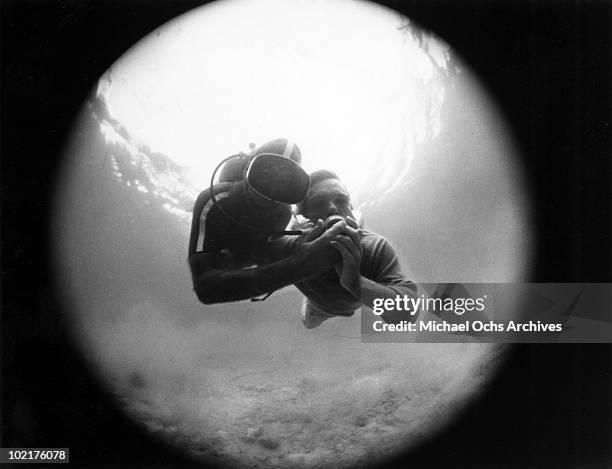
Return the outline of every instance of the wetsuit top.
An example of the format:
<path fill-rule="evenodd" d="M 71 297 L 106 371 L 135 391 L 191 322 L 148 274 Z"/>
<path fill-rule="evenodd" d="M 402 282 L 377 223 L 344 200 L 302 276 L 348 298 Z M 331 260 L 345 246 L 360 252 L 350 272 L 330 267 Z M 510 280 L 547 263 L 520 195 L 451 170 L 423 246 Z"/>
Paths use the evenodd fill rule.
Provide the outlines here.
<path fill-rule="evenodd" d="M 209 189 L 202 191 L 196 200 L 194 207 L 189 248 L 189 256 L 199 252 L 212 253 L 221 253 L 229 264 L 235 267 L 246 267 L 258 264 L 257 251 L 270 237 L 272 231 L 281 231 L 285 229 L 291 218 L 291 207 L 283 204 L 273 208 L 263 208 L 257 205 L 248 195 L 246 186 L 241 182 L 221 183 L 213 187 L 216 203 L 213 202 Z"/>
<path fill-rule="evenodd" d="M 387 240 L 376 233 L 364 230 L 361 238 L 362 254 L 360 268 L 361 275 L 375 282 L 394 290 L 400 296 L 407 295 L 416 298 L 417 286 L 403 275 L 397 255 Z M 309 300 L 314 306 L 331 314 L 346 316 L 352 315 L 356 309 L 360 307 L 362 303 L 357 300 L 341 286 L 335 269 L 331 269 L 320 275 L 294 284 Z M 282 243 L 281 257 L 289 256 L 299 240 L 297 236 L 285 236 L 274 243 Z"/>

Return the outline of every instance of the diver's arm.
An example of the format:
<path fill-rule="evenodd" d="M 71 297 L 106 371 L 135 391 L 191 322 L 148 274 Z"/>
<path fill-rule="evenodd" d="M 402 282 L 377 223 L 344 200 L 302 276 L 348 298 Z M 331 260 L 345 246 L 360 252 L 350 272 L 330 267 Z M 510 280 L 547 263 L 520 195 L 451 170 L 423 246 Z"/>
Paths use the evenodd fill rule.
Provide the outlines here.
<path fill-rule="evenodd" d="M 406 296 L 410 298 L 416 298 L 416 289 L 410 286 L 410 284 L 387 284 L 379 283 L 360 275 L 361 299 L 362 304 L 374 310 L 374 299 L 387 299 L 389 298 L 394 300 L 398 296 L 402 297 Z"/>
<path fill-rule="evenodd" d="M 397 258 L 389 245 L 383 245 L 383 250 L 376 254 L 386 260 L 375 275 L 376 280 L 369 279 L 361 274 L 361 261 L 362 249 L 360 241 L 359 232 L 351 227 L 347 227 L 343 234 L 330 243 L 342 254 L 342 263 L 336 266 L 341 285 L 365 306 L 374 309 L 374 300 L 379 299 L 394 299 L 398 296 L 402 297 L 406 296 L 416 298 L 416 286 L 402 275 Z"/>
<path fill-rule="evenodd" d="M 416 289 L 411 282 L 385 283 L 372 280 L 360 274 L 354 276 L 354 280 L 346 281 L 346 276 L 343 280 L 343 274 L 341 271 L 339 275 L 342 286 L 365 306 L 374 310 L 374 301 L 377 299 L 394 299 L 398 296 L 402 297 L 406 296 L 416 298 Z M 346 272 L 345 262 L 343 260 L 343 266 L 340 268 Z"/>
<path fill-rule="evenodd" d="M 402 305 L 408 309 L 403 309 L 384 311 L 381 316 L 384 321 L 388 323 L 396 323 L 403 320 L 414 322 L 418 316 L 418 311 L 412 311 L 412 304 L 408 299 L 412 298 L 416 300 L 416 285 L 406 279 L 391 281 L 374 281 L 360 274 L 354 283 L 350 291 L 363 305 L 376 312 L 375 301 L 390 299 L 395 303 L 399 296 Z M 381 302 L 376 307 L 380 308 Z"/>
<path fill-rule="evenodd" d="M 305 274 L 294 267 L 293 261 L 289 258 L 264 266 L 246 269 L 226 270 L 212 267 L 216 254 L 204 253 L 198 253 L 188 258 L 191 267 L 194 290 L 200 302 L 207 304 L 245 300 L 276 290 L 301 280 Z"/>
<path fill-rule="evenodd" d="M 343 227 L 340 223 L 323 233 L 322 222 L 298 244 L 291 256 L 267 265 L 246 269 L 233 269 L 224 267 L 221 253 L 196 252 L 189 256 L 189 262 L 192 274 L 194 289 L 199 300 L 205 304 L 244 300 L 276 290 L 319 274 L 332 267 L 338 260 L 333 249 L 329 247 L 329 243 L 342 231 Z"/>

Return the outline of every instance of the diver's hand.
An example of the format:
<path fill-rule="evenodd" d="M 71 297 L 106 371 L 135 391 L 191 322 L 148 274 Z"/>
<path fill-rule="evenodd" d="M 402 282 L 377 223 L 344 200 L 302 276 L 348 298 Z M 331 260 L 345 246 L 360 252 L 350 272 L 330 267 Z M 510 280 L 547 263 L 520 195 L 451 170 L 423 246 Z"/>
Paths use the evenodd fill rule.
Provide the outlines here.
<path fill-rule="evenodd" d="M 324 230 L 324 224 L 322 220 L 318 220 L 314 226 L 302 239 L 295 250 L 292 256 L 292 260 L 295 268 L 300 269 L 308 276 L 314 276 L 334 267 L 340 261 L 340 256 L 337 250 L 331 247 L 330 243 L 336 239 L 342 231 L 346 229 L 346 222 L 340 222 L 336 224 L 328 230 Z"/>
<path fill-rule="evenodd" d="M 356 299 L 361 300 L 361 274 L 360 270 L 362 250 L 359 231 L 347 225 L 341 234 L 339 234 L 335 240 L 330 241 L 330 245 L 339 251 L 342 257 L 341 263 L 336 264 L 335 268 L 338 275 L 341 286 L 355 297 Z"/>
<path fill-rule="evenodd" d="M 353 217 L 349 216 L 348 216 L 346 217 L 345 217 L 347 225 L 352 228 L 359 231 L 360 227 L 358 223 Z"/>

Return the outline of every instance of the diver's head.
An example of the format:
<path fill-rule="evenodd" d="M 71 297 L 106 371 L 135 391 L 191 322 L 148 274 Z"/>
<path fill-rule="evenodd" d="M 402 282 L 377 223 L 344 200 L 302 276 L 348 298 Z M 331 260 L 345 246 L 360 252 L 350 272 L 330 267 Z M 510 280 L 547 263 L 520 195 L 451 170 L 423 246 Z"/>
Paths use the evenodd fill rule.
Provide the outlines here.
<path fill-rule="evenodd" d="M 293 142 L 286 139 L 277 139 L 266 143 L 254 149 L 249 156 L 249 161 L 245 168 L 244 179 L 249 196 L 259 205 L 266 207 L 273 207 L 279 205 L 287 205 L 299 203 L 307 193 L 310 185 L 310 180 L 307 173 L 301 167 L 301 153 L 299 147 Z"/>
<path fill-rule="evenodd" d="M 320 219 L 325 220 L 333 216 L 349 217 L 355 219 L 349 193 L 337 174 L 328 170 L 319 170 L 310 174 L 311 186 L 302 202 L 298 204 L 298 212 L 305 217 L 314 222 Z"/>

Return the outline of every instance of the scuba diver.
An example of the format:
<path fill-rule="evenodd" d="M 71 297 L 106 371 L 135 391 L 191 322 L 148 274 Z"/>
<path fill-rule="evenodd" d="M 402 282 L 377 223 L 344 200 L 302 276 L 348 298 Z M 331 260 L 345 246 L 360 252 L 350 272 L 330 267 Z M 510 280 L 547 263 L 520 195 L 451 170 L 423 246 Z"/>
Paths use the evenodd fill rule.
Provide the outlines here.
<path fill-rule="evenodd" d="M 307 232 L 285 230 L 292 218 L 291 205 L 302 201 L 311 186 L 309 176 L 301 167 L 301 152 L 296 144 L 286 139 L 276 139 L 253 149 L 248 153 L 239 153 L 222 160 L 212 174 L 210 186 L 199 194 L 194 206 L 188 254 L 194 290 L 200 302 L 208 304 L 243 300 L 269 294 L 278 289 L 320 274 L 328 270 L 340 261 L 340 253 L 330 245 L 347 225 L 343 221 L 326 230 L 321 219 Z M 300 235 L 290 256 L 270 263 L 264 253 L 268 242 L 286 235 Z M 216 173 L 220 180 L 215 184 Z"/>
<path fill-rule="evenodd" d="M 301 313 L 303 325 L 310 330 L 328 319 L 335 317 L 350 317 L 362 305 L 372 309 L 377 300 L 401 297 L 417 298 L 417 286 L 402 273 L 398 257 L 390 243 L 381 235 L 363 228 L 355 215 L 348 190 L 335 172 L 323 169 L 310 173 L 310 188 L 297 207 L 298 214 L 313 222 L 325 219 L 326 234 L 340 224 L 345 226 L 329 243 L 341 256 L 340 261 L 321 274 L 296 282 L 294 286 L 305 295 Z M 273 258 L 282 258 L 291 254 L 299 245 L 299 237 L 284 236 L 270 242 L 267 250 L 273 254 Z M 380 316 L 385 322 L 396 324 L 404 320 L 414 322 L 418 317 L 408 311 L 387 311 Z"/>

